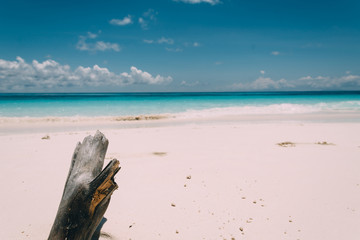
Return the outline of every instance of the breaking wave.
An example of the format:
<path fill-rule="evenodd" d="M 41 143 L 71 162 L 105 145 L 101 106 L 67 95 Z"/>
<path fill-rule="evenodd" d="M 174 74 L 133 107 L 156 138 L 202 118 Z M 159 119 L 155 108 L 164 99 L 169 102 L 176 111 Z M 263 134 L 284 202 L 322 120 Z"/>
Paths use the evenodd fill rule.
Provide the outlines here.
<path fill-rule="evenodd" d="M 0 116 L 0 123 L 66 123 L 89 122 L 123 122 L 146 121 L 153 121 L 165 119 L 194 119 L 238 116 L 263 115 L 284 115 L 307 114 L 318 113 L 322 114 L 331 113 L 351 113 L 360 114 L 360 101 L 344 101 L 342 102 L 334 102 L 326 103 L 324 102 L 312 104 L 302 104 L 286 103 L 262 105 L 227 106 L 221 107 L 211 107 L 199 109 L 191 108 L 185 111 L 177 112 L 176 111 L 165 113 L 130 115 L 106 116 L 96 116 L 92 117 L 86 116 L 47 116 L 41 117 L 24 116 L 20 117 Z"/>
<path fill-rule="evenodd" d="M 220 107 L 198 110 L 190 110 L 180 113 L 176 114 L 176 118 L 202 118 L 211 117 L 228 116 L 251 115 L 268 115 L 299 114 L 322 113 L 360 113 L 360 101 L 347 101 L 345 102 L 324 103 L 310 104 L 295 104 L 287 103 L 264 105 L 260 106 L 252 105 L 241 106 L 218 108 Z"/>

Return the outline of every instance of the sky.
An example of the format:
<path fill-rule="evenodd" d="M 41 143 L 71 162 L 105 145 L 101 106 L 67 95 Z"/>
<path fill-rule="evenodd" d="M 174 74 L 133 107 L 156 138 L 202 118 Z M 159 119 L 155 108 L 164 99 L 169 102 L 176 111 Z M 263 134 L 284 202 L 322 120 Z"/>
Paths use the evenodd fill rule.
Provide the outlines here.
<path fill-rule="evenodd" d="M 327 0 L 162 0 L 151 1 L 131 0 L 54 0 L 50 1 L 34 0 L 1 0 L 0 17 L 0 92 L 6 93 L 17 92 L 115 92 L 258 91 L 317 91 L 340 90 L 360 90 L 360 0 L 345 0 L 341 1 Z"/>

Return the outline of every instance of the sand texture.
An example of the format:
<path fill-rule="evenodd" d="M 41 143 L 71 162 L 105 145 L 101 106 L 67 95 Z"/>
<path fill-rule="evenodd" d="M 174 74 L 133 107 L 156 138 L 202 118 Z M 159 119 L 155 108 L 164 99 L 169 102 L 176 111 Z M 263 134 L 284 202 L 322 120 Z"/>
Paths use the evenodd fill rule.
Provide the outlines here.
<path fill-rule="evenodd" d="M 120 161 L 121 168 L 116 178 L 119 188 L 113 195 L 103 223 L 100 239 L 233 239 L 262 240 L 297 239 L 358 240 L 360 232 L 360 123 L 297 123 L 293 122 L 271 123 L 208 123 L 199 124 L 165 125 L 161 126 L 99 129 L 110 139 L 105 164 L 115 157 Z M 62 123 L 55 123 L 57 131 L 53 132 L 39 128 L 31 132 L 15 132 L 7 131 L 0 134 L 0 154 L 1 158 L 0 239 L 46 239 L 53 223 L 66 179 L 72 154 L 77 142 L 96 131 L 93 127 L 79 131 L 61 130 Z"/>

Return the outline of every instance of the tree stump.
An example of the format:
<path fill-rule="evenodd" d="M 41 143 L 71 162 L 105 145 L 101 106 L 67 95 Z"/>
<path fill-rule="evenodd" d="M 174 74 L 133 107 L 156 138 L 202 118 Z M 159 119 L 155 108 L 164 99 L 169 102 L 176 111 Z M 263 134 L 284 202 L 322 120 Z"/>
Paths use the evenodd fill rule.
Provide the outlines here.
<path fill-rule="evenodd" d="M 89 240 L 93 235 L 97 227 L 101 221 L 106 210 L 109 204 L 111 195 L 118 187 L 114 180 L 114 176 L 120 169 L 118 160 L 114 159 L 101 171 L 108 145 L 108 139 L 98 130 L 94 136 L 87 136 L 82 143 L 78 143 L 74 151 L 68 176 L 65 185 L 64 190 L 57 214 L 48 239 L 51 240 Z"/>

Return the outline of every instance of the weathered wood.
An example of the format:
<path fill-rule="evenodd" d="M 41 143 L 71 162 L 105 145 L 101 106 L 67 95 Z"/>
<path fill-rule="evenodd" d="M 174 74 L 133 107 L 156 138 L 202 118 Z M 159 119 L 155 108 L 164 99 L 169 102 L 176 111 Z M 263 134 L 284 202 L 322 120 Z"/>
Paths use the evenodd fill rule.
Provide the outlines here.
<path fill-rule="evenodd" d="M 86 137 L 82 143 L 78 142 L 73 155 L 70 168 L 57 214 L 48 239 L 51 240 L 90 240 L 100 222 L 109 204 L 111 195 L 118 187 L 114 180 L 114 176 L 120 169 L 118 160 L 114 159 L 101 171 L 108 145 L 108 141 L 103 134 L 97 131 L 95 135 Z"/>

